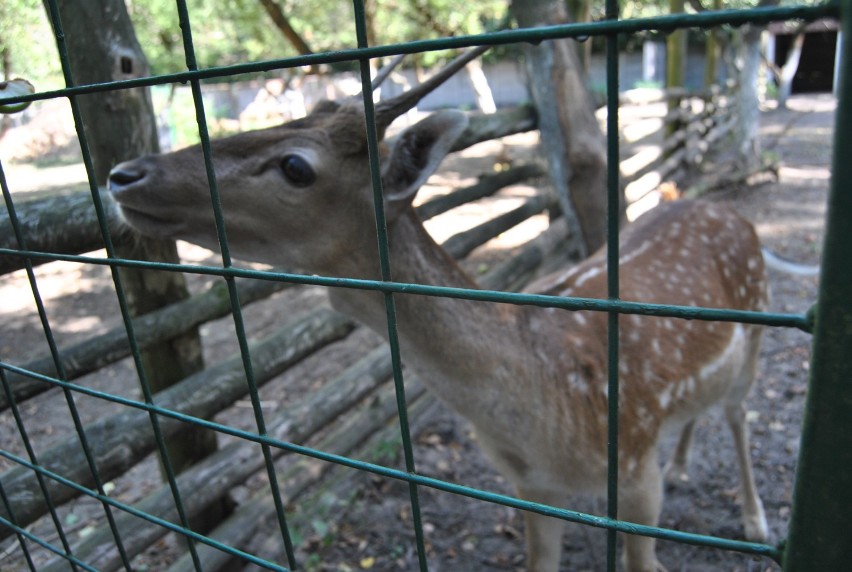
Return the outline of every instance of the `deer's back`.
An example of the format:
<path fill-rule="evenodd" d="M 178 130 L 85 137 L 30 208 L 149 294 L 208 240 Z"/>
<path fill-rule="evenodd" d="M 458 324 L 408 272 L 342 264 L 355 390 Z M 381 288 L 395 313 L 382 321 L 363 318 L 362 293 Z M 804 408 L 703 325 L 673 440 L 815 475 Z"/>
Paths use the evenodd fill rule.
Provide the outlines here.
<path fill-rule="evenodd" d="M 767 285 L 760 246 L 752 225 L 726 206 L 696 201 L 679 201 L 662 205 L 625 229 L 620 238 L 620 299 L 627 301 L 748 310 L 764 310 L 767 304 Z M 757 326 L 730 323 L 624 314 L 619 319 L 619 358 L 621 441 L 625 450 L 640 452 L 655 444 L 662 426 L 688 420 L 737 389 L 751 355 L 758 351 L 760 332 Z M 579 395 L 591 405 L 586 412 L 573 406 L 574 415 L 583 417 L 577 428 L 595 441 L 601 441 L 605 425 L 606 363 L 607 315 L 601 312 L 548 310 L 561 334 L 562 349 L 576 365 L 571 380 L 561 380 L 553 402 L 576 403 Z M 538 281 L 530 288 L 537 293 L 605 299 L 607 295 L 605 250 L 599 252 L 581 264 Z"/>

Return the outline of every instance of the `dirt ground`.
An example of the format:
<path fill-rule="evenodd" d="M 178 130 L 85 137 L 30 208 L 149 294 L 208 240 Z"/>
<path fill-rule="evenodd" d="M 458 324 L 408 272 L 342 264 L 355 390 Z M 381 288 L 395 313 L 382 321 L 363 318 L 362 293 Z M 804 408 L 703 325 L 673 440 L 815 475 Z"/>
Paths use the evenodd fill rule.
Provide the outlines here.
<path fill-rule="evenodd" d="M 787 110 L 766 110 L 762 115 L 763 149 L 778 158 L 780 181 L 715 193 L 712 199 L 731 203 L 756 226 L 763 244 L 784 257 L 806 264 L 818 264 L 822 238 L 835 102 L 830 96 L 796 97 Z M 415 570 L 417 565 L 407 485 L 391 480 L 346 472 L 347 493 L 322 497 L 323 512 L 298 531 L 300 561 L 309 569 L 335 571 L 358 570 Z M 757 485 L 765 505 L 773 543 L 786 536 L 810 352 L 808 334 L 792 329 L 771 329 L 765 336 L 760 371 L 747 404 Z M 522 514 L 515 510 L 421 487 L 419 495 L 431 571 L 524 570 Z M 736 463 L 730 436 L 719 412 L 699 420 L 689 480 L 667 490 L 661 526 L 727 538 L 742 538 Z M 36 273 L 52 326 L 61 347 L 119 324 L 113 287 L 105 268 L 55 263 L 40 267 Z M 437 402 L 415 420 L 417 472 L 489 491 L 511 494 L 511 489 L 479 451 L 471 426 Z M 22 272 L 0 278 L 0 356 L 18 365 L 46 352 L 46 344 Z M 273 405 L 309 390 L 379 343 L 377 336 L 361 330 L 303 362 L 263 388 L 262 401 Z M 779 569 L 773 562 L 745 555 L 660 541 L 658 557 L 670 571 L 758 571 Z M 325 301 L 319 289 L 301 288 L 245 308 L 245 320 L 252 339 L 268 335 L 282 319 Z M 22 405 L 21 410 L 37 452 L 73 429 L 64 397 L 51 392 Z M 518 158 L 531 154 L 530 137 L 518 137 L 501 145 L 472 148 L 461 158 L 449 162 L 432 184 L 460 186 L 475 181 L 474 176 L 490 169 L 496 151 Z M 563 542 L 562 570 L 595 571 L 605 568 L 605 532 L 569 524 Z M 816 299 L 817 279 L 771 272 L 772 311 L 804 313 Z M 110 494 L 125 502 L 135 502 L 159 484 L 156 462 L 152 457 L 110 484 Z M 518 184 L 483 206 L 457 213 L 454 219 L 431 223 L 430 230 L 440 237 L 472 224 L 481 209 L 511 209 L 531 188 Z M 84 385 L 135 398 L 133 366 L 126 360 L 79 381 Z M 207 323 L 202 329 L 207 364 L 238 351 L 230 318 Z M 81 499 L 63 507 L 59 514 L 72 540 L 89 533 L 102 514 L 96 501 Z M 475 253 L 474 272 L 491 263 L 545 223 L 540 217 L 515 234 L 508 234 Z M 134 561 L 138 570 L 162 570 L 180 554 L 180 544 L 168 536 Z M 23 455 L 19 433 L 8 411 L 0 414 L 0 449 Z M 79 395 L 76 402 L 84 423 L 111 414 L 118 407 Z M 0 545 L 0 569 L 6 572 L 25 568 L 18 545 L 8 540 Z M 243 401 L 216 419 L 242 428 L 252 428 L 252 411 Z M 575 498 L 567 508 L 597 514 L 606 513 L 602 499 Z M 5 167 L 11 189 L 32 185 L 33 172 Z M 56 543 L 53 525 L 43 520 L 30 526 L 32 532 Z M 239 503 L 264 482 L 259 476 L 233 493 Z M 186 260 L 210 260 L 207 252 L 185 245 L 180 248 Z M 211 279 L 191 277 L 191 290 L 203 290 Z M 61 177 L 71 183 L 80 173 L 65 170 Z M 263 536 L 259 536 L 253 548 L 264 553 Z M 0 458 L 0 471 L 11 465 Z M 399 467 L 399 458 L 384 461 Z M 664 458 L 672 444 L 664 444 Z"/>

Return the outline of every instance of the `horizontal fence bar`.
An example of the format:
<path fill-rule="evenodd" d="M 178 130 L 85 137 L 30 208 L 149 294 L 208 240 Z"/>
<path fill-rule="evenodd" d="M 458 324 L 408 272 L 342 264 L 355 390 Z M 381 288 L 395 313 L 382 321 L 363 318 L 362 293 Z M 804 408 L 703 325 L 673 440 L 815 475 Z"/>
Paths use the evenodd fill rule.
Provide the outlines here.
<path fill-rule="evenodd" d="M 508 292 L 357 279 L 328 277 L 271 271 L 153 262 L 124 259 L 55 254 L 2 248 L 0 254 L 101 265 L 131 267 L 219 276 L 281 281 L 296 284 L 369 290 L 389 293 L 410 294 L 545 307 L 553 307 L 573 311 L 595 311 L 600 312 L 615 311 L 619 313 L 709 321 L 737 322 L 771 326 L 791 327 L 810 332 L 812 327 L 811 314 L 766 313 L 762 312 L 609 300 Z"/>
<path fill-rule="evenodd" d="M 430 487 L 437 490 L 522 510 L 530 511 L 576 523 L 633 534 L 769 557 L 776 560 L 780 557 L 780 551 L 777 547 L 765 544 L 735 540 L 632 523 L 527 501 L 503 494 L 490 492 L 452 483 L 439 479 L 320 451 L 313 448 L 260 435 L 199 418 L 75 385 L 39 375 L 38 379 L 62 386 L 69 386 L 86 394 L 169 417 L 263 445 L 275 447 L 297 454 L 371 473 L 379 476 Z M 204 536 L 149 515 L 106 497 L 102 498 L 98 493 L 5 451 L 0 450 L 0 456 L 73 488 L 86 495 L 108 503 L 115 507 L 180 533 L 189 535 L 197 540 L 218 548 L 215 544 L 206 541 Z M 0 367 L 23 374 L 28 372 L 0 362 Z M 229 549 L 234 555 L 242 555 L 235 549 Z"/>
<path fill-rule="evenodd" d="M 822 18 L 839 18 L 840 10 L 837 1 L 816 6 L 797 6 L 735 10 L 710 11 L 694 14 L 679 14 L 637 19 L 566 24 L 524 29 L 507 30 L 474 35 L 459 36 L 363 48 L 356 48 L 241 64 L 217 67 L 117 81 L 84 85 L 0 99 L 0 104 L 12 104 L 109 91 L 174 83 L 184 83 L 194 80 L 212 79 L 244 74 L 266 72 L 289 68 L 356 61 L 365 58 L 376 58 L 438 50 L 466 48 L 481 45 L 504 45 L 516 43 L 535 43 L 547 40 L 566 38 L 583 39 L 587 37 L 653 31 L 667 32 L 686 27 L 740 26 L 751 23 L 760 24 L 789 20 L 814 20 Z"/>

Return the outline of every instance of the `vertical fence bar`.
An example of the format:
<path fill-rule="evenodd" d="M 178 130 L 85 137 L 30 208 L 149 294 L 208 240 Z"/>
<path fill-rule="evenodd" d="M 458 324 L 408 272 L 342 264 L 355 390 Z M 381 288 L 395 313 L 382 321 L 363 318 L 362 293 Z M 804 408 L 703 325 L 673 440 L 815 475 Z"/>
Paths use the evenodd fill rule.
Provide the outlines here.
<path fill-rule="evenodd" d="M 224 268 L 233 267 L 227 236 L 220 194 L 219 194 L 205 112 L 199 80 L 194 79 L 190 82 L 211 201 Z M 258 433 L 261 437 L 268 435 L 251 358 L 235 277 L 225 277 L 234 325 Z M 296 569 L 295 551 L 286 518 L 285 509 L 270 447 L 266 444 L 261 444 L 261 448 L 279 528 L 285 548 L 288 564 L 291 569 Z M 195 53 L 187 4 L 185 0 L 177 0 L 177 8 L 181 29 L 187 67 L 191 72 L 198 69 Z M 193 561 L 197 562 L 197 557 L 193 554 Z"/>
<path fill-rule="evenodd" d="M 373 188 L 377 235 L 382 281 L 392 280 L 389 256 L 387 228 L 383 205 L 383 193 L 379 161 L 378 138 L 376 126 L 368 58 L 359 59 L 366 122 L 368 153 Z M 384 297 L 388 324 L 388 337 L 391 353 L 393 376 L 406 471 L 413 474 L 416 470 L 408 418 L 402 367 L 397 329 L 394 298 L 392 293 L 385 293 Z M 408 483 L 419 566 L 422 572 L 426 572 L 428 568 L 420 507 L 418 486 L 412 482 Z M 366 14 L 363 0 L 353 0 L 358 47 L 368 47 L 366 24 Z"/>
<path fill-rule="evenodd" d="M 852 167 L 848 162 L 852 154 L 852 10 L 852 0 L 843 0 L 841 24 L 844 44 L 838 53 L 841 58 L 833 150 L 832 176 L 829 194 L 818 303 L 816 307 L 811 374 L 805 409 L 798 467 L 796 476 L 789 536 L 782 558 L 785 572 L 847 570 L 852 560 L 852 543 L 849 538 L 852 527 L 852 359 L 849 352 L 852 347 L 852 267 L 849 263 L 852 246 Z"/>
<path fill-rule="evenodd" d="M 115 258 L 115 250 L 108 226 L 106 213 L 94 175 L 94 167 L 78 101 L 76 96 L 70 95 L 68 99 L 72 110 L 77 136 L 81 151 L 91 193 L 107 255 L 111 258 Z M 141 359 L 141 352 L 135 336 L 133 323 L 127 299 L 117 267 L 111 265 L 110 269 L 124 326 L 127 332 L 129 344 L 145 401 L 149 404 L 153 404 L 153 395 Z M 151 411 L 149 418 L 178 514 L 183 527 L 189 530 L 189 524 L 184 509 L 157 415 Z M 50 20 L 56 39 L 63 76 L 67 87 L 75 86 L 63 30 L 57 0 L 47 0 L 46 4 Z M 91 452 L 70 391 L 65 389 L 71 412 L 87 461 L 90 466 L 98 493 L 107 497 L 93 456 Z M 122 561 L 126 569 L 131 569 L 128 559 L 121 541 L 109 506 L 104 502 L 104 507 L 120 553 Z M 57 359 L 57 367 L 62 376 L 62 362 Z M 194 547 L 190 540 L 190 551 L 195 554 Z"/>
<path fill-rule="evenodd" d="M 7 379 L 5 370 L 0 369 L 0 382 L 7 397 L 8 403 L 16 422 L 19 433 L 30 460 L 34 464 L 39 464 L 17 409 L 16 403 Z M 72 555 L 69 543 L 43 476 L 36 471 L 35 476 L 37 480 L 61 544 L 68 555 Z M 21 239 L 19 227 L 12 197 L 6 179 L 2 164 L 0 161 L 0 186 L 13 228 L 16 232 L 20 248 L 24 248 Z M 45 330 L 45 335 L 50 339 L 50 329 L 44 313 L 44 308 L 39 295 L 31 261 L 27 259 L 25 264 L 35 302 Z M 13 516 L 11 504 L 6 501 L 9 517 Z M 25 555 L 29 561 L 29 553 L 25 548 Z M 72 561 L 72 569 L 77 570 Z M 57 367 L 62 364 L 57 361 Z M 54 360 L 58 357 L 54 353 Z M 22 542 L 22 547 L 26 547 Z"/>
<path fill-rule="evenodd" d="M 36 568 L 34 564 L 28 547 L 25 538 L 21 532 L 16 529 L 15 534 L 29 570 L 36 571 Z M 18 527 L 13 509 L 5 492 L 2 482 L 0 482 L 0 501 L 5 509 L 9 519 L 9 524 L 14 527 Z M 0 369 L 0 375 L 2 379 L 4 390 L 11 395 L 6 380 L 4 370 Z"/>
<path fill-rule="evenodd" d="M 55 368 L 60 379 L 66 380 L 67 376 L 58 349 L 42 298 L 40 294 L 31 259 L 25 259 L 25 268 L 45 338 L 48 345 Z M 91 451 L 84 427 L 77 410 L 73 393 L 67 389 L 62 389 L 76 431 L 94 482 L 100 494 L 105 495 L 102 480 L 98 472 L 95 458 Z M 22 233 L 12 197 L 0 162 L 0 186 L 19 248 L 26 249 L 27 245 Z M 32 462 L 37 464 L 34 450 L 30 443 L 12 393 L 8 385 L 4 370 L 0 372 L 5 392 L 17 424 L 19 432 Z M 56 513 L 45 482 L 41 474 L 36 474 L 37 478 L 61 542 L 69 558 L 73 555 Z M 130 564 L 109 506 L 102 502 L 104 511 L 119 553 L 126 569 L 130 570 Z M 71 560 L 71 568 L 76 571 L 76 564 Z"/>
<path fill-rule="evenodd" d="M 606 35 L 607 159 L 607 284 L 609 301 L 620 299 L 619 274 L 619 227 L 621 215 L 619 189 L 620 162 L 619 157 L 619 123 L 618 119 L 619 89 L 618 34 L 613 33 Z M 607 516 L 615 520 L 618 516 L 619 445 L 618 441 L 619 425 L 619 312 L 611 311 L 608 315 L 608 457 Z M 607 571 L 615 572 L 617 565 L 617 537 L 615 529 L 607 529 Z M 619 0 L 606 0 L 606 20 L 616 20 L 619 16 Z"/>
<path fill-rule="evenodd" d="M 0 369 L 0 381 L 9 401 L 9 406 L 14 417 L 19 434 L 31 463 L 38 465 L 37 458 L 29 438 L 7 380 L 5 369 Z M 44 497 L 50 517 L 67 558 L 73 558 L 73 554 L 65 532 L 58 515 L 43 475 L 35 471 L 35 476 L 38 482 L 40 491 Z M 11 522 L 15 525 L 15 519 L 12 506 L 3 489 L 2 495 L 4 504 Z M 20 534 L 17 533 L 27 561 L 32 565 L 30 554 Z M 71 570 L 77 571 L 76 565 L 70 560 Z"/>

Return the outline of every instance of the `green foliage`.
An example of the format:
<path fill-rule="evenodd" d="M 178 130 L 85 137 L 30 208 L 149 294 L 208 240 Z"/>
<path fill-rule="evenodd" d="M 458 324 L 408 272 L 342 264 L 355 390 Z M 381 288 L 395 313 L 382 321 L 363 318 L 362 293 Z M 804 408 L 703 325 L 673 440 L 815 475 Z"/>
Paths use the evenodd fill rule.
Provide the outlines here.
<path fill-rule="evenodd" d="M 215 2 L 203 0 L 187 0 L 197 60 L 200 67 L 222 66 L 242 62 L 296 56 L 297 52 L 274 25 L 258 0 L 222 0 Z M 505 0 L 483 0 L 471 3 L 460 3 L 455 0 L 372 0 L 371 12 L 374 16 L 370 25 L 379 44 L 395 43 L 454 34 L 480 33 L 496 27 L 505 15 L 507 4 Z M 357 46 L 352 2 L 347 0 L 277 0 L 283 12 L 293 27 L 315 53 L 352 48 Z M 140 41 L 150 61 L 153 73 L 167 73 L 185 69 L 181 32 L 173 0 L 148 0 L 129 3 L 128 7 Z M 422 64 L 430 65 L 436 56 L 424 56 Z"/>
<path fill-rule="evenodd" d="M 6 69 L 0 69 L 0 76 L 7 75 L 9 80 L 21 76 L 34 84 L 39 91 L 62 87 L 61 72 L 55 44 L 50 41 L 52 34 L 40 0 L 3 0 L 0 4 L 0 52 Z"/>
<path fill-rule="evenodd" d="M 187 0 L 197 60 L 199 67 L 223 66 L 237 63 L 294 56 L 298 53 L 273 23 L 258 0 Z M 499 29 L 505 20 L 510 0 L 479 0 L 475 2 L 460 2 L 456 0 L 365 0 L 372 19 L 369 23 L 374 43 L 389 44 L 452 35 L 477 34 Z M 0 4 L 0 53 L 9 64 L 11 75 L 27 77 L 40 91 L 63 86 L 59 63 L 49 24 L 41 0 L 3 0 Z M 351 0 L 276 0 L 293 27 L 315 53 L 352 48 L 356 43 L 353 9 Z M 174 0 L 125 0 L 139 40 L 155 74 L 186 70 L 182 39 Z M 668 0 L 629 0 L 621 3 L 621 16 L 625 18 L 653 16 L 668 13 Z M 429 53 L 410 59 L 427 68 L 448 55 L 444 53 Z M 724 3 L 726 8 L 757 6 L 759 0 L 731 0 Z M 591 2 L 591 18 L 596 19 L 603 17 L 603 2 Z M 813 4 L 819 0 L 782 0 L 780 4 L 795 3 Z M 492 50 L 490 57 L 511 51 L 511 47 Z M 711 6 L 710 0 L 702 0 L 705 6 Z"/>

